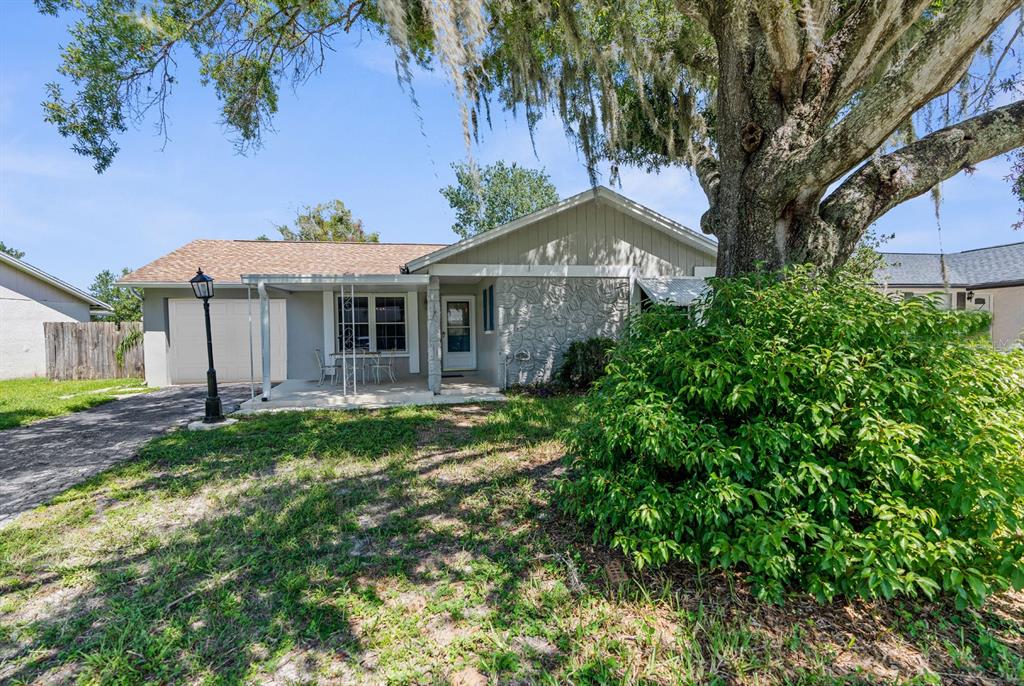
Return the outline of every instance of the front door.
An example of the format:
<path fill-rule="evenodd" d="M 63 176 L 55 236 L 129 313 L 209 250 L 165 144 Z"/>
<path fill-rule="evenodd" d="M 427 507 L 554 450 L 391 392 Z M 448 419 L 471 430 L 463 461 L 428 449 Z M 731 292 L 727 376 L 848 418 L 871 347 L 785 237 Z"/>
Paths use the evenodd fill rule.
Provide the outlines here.
<path fill-rule="evenodd" d="M 475 328 L 475 296 L 442 296 L 442 371 L 463 370 L 471 370 L 476 368 Z"/>

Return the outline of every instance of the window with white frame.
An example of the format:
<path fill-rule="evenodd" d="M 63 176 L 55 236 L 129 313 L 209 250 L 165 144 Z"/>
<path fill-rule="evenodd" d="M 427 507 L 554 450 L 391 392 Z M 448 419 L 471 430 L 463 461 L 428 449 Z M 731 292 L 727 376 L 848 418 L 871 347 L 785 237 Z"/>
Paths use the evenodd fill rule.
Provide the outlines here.
<path fill-rule="evenodd" d="M 337 299 L 338 317 L 338 341 L 340 350 L 361 350 L 387 352 L 407 352 L 407 339 L 406 298 L 401 295 L 357 295 L 354 299 L 343 296 Z"/>
<path fill-rule="evenodd" d="M 495 327 L 494 285 L 490 285 L 482 290 L 481 297 L 481 301 L 483 325 L 483 329 L 485 333 L 493 332 Z"/>

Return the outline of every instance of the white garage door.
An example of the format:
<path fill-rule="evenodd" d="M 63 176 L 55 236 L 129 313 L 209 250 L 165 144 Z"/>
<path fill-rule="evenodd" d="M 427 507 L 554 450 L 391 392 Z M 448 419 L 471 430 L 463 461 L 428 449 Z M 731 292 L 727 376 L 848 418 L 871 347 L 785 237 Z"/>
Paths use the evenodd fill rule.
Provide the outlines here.
<path fill-rule="evenodd" d="M 249 302 L 242 299 L 214 299 L 210 301 L 211 326 L 213 337 L 214 359 L 218 380 L 226 382 L 249 382 L 250 376 Z M 194 299 L 169 299 L 169 329 L 170 333 L 169 372 L 171 383 L 190 383 L 205 382 L 208 364 L 202 301 Z M 274 381 L 285 380 L 287 371 L 286 301 L 282 300 L 270 300 L 271 349 L 271 376 Z M 252 339 L 253 369 L 257 383 L 261 378 L 262 350 L 261 346 L 259 302 L 252 300 Z"/>

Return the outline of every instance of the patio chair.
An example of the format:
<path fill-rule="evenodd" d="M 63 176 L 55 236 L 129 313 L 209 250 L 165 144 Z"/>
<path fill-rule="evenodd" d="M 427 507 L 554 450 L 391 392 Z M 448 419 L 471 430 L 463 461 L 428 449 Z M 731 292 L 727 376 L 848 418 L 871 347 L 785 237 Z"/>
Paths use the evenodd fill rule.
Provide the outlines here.
<path fill-rule="evenodd" d="M 320 348 L 318 348 L 314 350 L 314 354 L 319 370 L 320 375 L 318 385 L 323 385 L 329 370 L 332 377 L 336 377 L 337 373 L 337 364 L 326 364 Z"/>
<path fill-rule="evenodd" d="M 396 381 L 393 370 L 393 357 L 379 354 L 369 357 L 369 366 L 370 370 L 373 375 L 375 383 L 380 384 L 382 379 L 383 373 L 386 373 L 392 384 Z"/>

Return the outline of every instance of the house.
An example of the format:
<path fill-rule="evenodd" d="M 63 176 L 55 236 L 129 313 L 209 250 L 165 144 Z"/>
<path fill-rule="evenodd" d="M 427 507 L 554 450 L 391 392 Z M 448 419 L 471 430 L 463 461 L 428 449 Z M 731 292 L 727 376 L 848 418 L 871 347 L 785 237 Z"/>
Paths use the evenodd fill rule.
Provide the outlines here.
<path fill-rule="evenodd" d="M 1024 242 L 1011 244 L 982 248 L 944 255 L 936 253 L 882 253 L 887 265 L 875 273 L 876 280 L 884 290 L 897 292 L 906 297 L 935 293 L 945 307 L 962 310 L 983 310 L 992 313 L 992 322 L 990 332 L 993 345 L 1002 350 L 1021 345 L 1024 340 Z"/>
<path fill-rule="evenodd" d="M 390 361 L 397 381 L 420 383 L 425 391 L 438 394 L 449 380 L 471 377 L 496 388 L 548 379 L 559 366 L 565 349 L 575 339 L 619 334 L 632 306 L 645 297 L 687 304 L 704 277 L 714 272 L 716 242 L 604 187 L 596 187 L 497 228 L 450 245 L 196 240 L 126 276 L 120 284 L 144 288 L 144 343 L 147 383 L 161 385 L 204 381 L 207 366 L 203 314 L 187 283 L 199 267 L 215 278 L 215 297 L 210 301 L 216 370 L 221 381 L 261 381 L 263 398 L 270 398 L 272 383 L 289 379 L 318 379 L 319 367 L 315 351 L 363 353 Z"/>
<path fill-rule="evenodd" d="M 109 313 L 109 306 L 88 294 L 21 260 L 0 251 L 0 379 L 42 376 L 46 374 L 46 350 L 43 323 L 48 322 L 89 322 L 92 315 Z"/>

